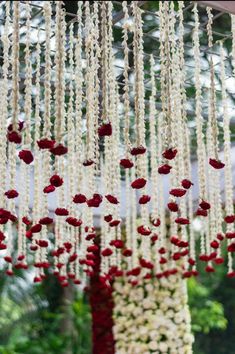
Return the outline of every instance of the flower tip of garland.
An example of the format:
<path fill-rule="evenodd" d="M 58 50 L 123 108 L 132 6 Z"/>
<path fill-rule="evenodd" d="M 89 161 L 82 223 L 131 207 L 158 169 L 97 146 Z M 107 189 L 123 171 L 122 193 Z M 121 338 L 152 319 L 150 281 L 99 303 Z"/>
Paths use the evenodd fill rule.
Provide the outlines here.
<path fill-rule="evenodd" d="M 124 257 L 128 257 L 132 256 L 132 252 L 133 253 L 131 249 L 124 249 L 122 252 L 122 253 Z"/>
<path fill-rule="evenodd" d="M 12 132 L 8 132 L 7 137 L 8 141 L 12 143 L 19 144 L 21 144 L 22 140 L 21 134 L 19 132 L 13 131 Z"/>
<path fill-rule="evenodd" d="M 110 222 L 109 223 L 110 228 L 111 227 L 115 227 L 119 225 L 121 221 L 121 220 L 116 219 L 118 220 L 113 220 Z"/>
<path fill-rule="evenodd" d="M 205 210 L 198 208 L 196 212 L 196 213 L 197 216 L 201 216 L 206 217 L 208 214 L 207 210 Z"/>
<path fill-rule="evenodd" d="M 219 242 L 217 240 L 213 240 L 212 242 L 211 240 L 210 246 L 215 249 L 218 249 L 219 247 Z"/>
<path fill-rule="evenodd" d="M 162 153 L 162 155 L 165 159 L 170 160 L 174 159 L 177 153 L 177 149 L 170 148 L 166 150 Z"/>
<path fill-rule="evenodd" d="M 147 261 L 143 258 L 140 258 L 139 262 L 142 268 L 153 269 L 154 266 L 153 265 L 151 262 Z"/>
<path fill-rule="evenodd" d="M 227 239 L 231 239 L 235 238 L 235 232 L 227 232 L 225 235 Z M 218 235 L 217 236 L 218 238 Z"/>
<path fill-rule="evenodd" d="M 152 233 L 151 232 L 150 228 L 147 227 L 143 225 L 141 225 L 137 228 L 137 232 L 142 235 L 144 236 L 148 236 Z"/>
<path fill-rule="evenodd" d="M 83 166 L 86 167 L 90 166 L 94 164 L 94 161 L 90 159 L 88 159 L 83 162 Z"/>
<path fill-rule="evenodd" d="M 207 202 L 203 200 L 202 201 L 199 205 L 201 208 L 201 209 L 205 210 L 209 210 L 211 207 L 210 203 Z"/>
<path fill-rule="evenodd" d="M 102 202 L 103 198 L 101 195 L 96 193 L 95 195 L 94 193 L 92 198 L 87 200 L 87 203 L 88 207 L 99 207 Z"/>
<path fill-rule="evenodd" d="M 110 213 L 109 215 L 105 215 L 104 218 L 105 221 L 109 223 L 110 222 L 111 222 L 113 217 L 112 216 Z"/>
<path fill-rule="evenodd" d="M 7 274 L 5 275 L 11 276 L 15 275 L 14 274 L 12 270 L 8 269 L 8 271 L 7 269 L 5 273 Z"/>
<path fill-rule="evenodd" d="M 144 154 L 146 152 L 146 148 L 144 146 L 140 145 L 140 146 L 132 148 L 130 152 L 131 154 L 131 155 L 135 156 Z"/>
<path fill-rule="evenodd" d="M 155 227 L 156 227 L 160 226 L 161 222 L 159 218 L 151 220 L 152 225 Z"/>
<path fill-rule="evenodd" d="M 60 142 L 59 144 L 55 144 L 51 149 L 50 147 L 50 151 L 53 155 L 57 156 L 60 156 L 66 154 L 67 154 L 68 150 L 69 149 L 62 144 Z"/>
<path fill-rule="evenodd" d="M 40 224 L 43 225 L 48 225 L 52 223 L 53 223 L 53 219 L 49 217 L 44 217 L 43 219 L 42 217 L 39 221 Z"/>
<path fill-rule="evenodd" d="M 65 208 L 56 208 L 55 210 L 55 214 L 59 216 L 68 216 L 69 214 L 68 210 Z"/>
<path fill-rule="evenodd" d="M 25 216 L 23 217 L 22 218 L 22 222 L 27 226 L 31 225 L 32 221 L 28 219 L 29 218 Z"/>
<path fill-rule="evenodd" d="M 225 217 L 224 220 L 226 223 L 234 223 L 235 221 L 235 215 L 229 215 Z"/>
<path fill-rule="evenodd" d="M 22 160 L 27 164 L 31 164 L 33 162 L 34 158 L 32 152 L 29 150 L 22 150 L 18 153 L 20 154 L 18 155 L 21 160 Z"/>
<path fill-rule="evenodd" d="M 186 194 L 186 190 L 185 189 L 175 188 L 176 189 L 171 189 L 170 191 L 170 195 L 173 195 L 175 197 L 181 197 L 185 195 Z"/>
<path fill-rule="evenodd" d="M 211 273 L 215 272 L 215 270 L 212 266 L 208 265 L 207 265 L 205 269 L 206 272 Z"/>
<path fill-rule="evenodd" d="M 227 273 L 227 277 L 230 278 L 234 278 L 235 276 L 235 271 L 230 271 L 232 272 Z"/>
<path fill-rule="evenodd" d="M 85 195 L 81 194 L 76 194 L 73 198 L 73 202 L 77 204 L 81 204 L 86 203 L 87 200 Z"/>
<path fill-rule="evenodd" d="M 145 186 L 147 181 L 143 178 L 138 178 L 131 183 L 131 187 L 134 189 L 140 189 L 144 187 Z"/>
<path fill-rule="evenodd" d="M 66 217 L 66 222 L 71 225 L 75 227 L 78 227 L 82 225 L 82 221 L 79 219 L 72 217 L 68 217 L 67 219 Z"/>
<path fill-rule="evenodd" d="M 36 245 L 30 245 L 30 249 L 31 251 L 35 251 L 38 250 L 38 246 Z"/>
<path fill-rule="evenodd" d="M 158 172 L 159 174 L 163 174 L 165 175 L 169 174 L 172 168 L 173 167 L 167 164 L 165 164 L 163 165 L 158 168 Z"/>
<path fill-rule="evenodd" d="M 142 204 L 147 204 L 151 199 L 152 198 L 148 195 L 142 195 L 139 199 L 139 204 L 144 205 Z"/>
<path fill-rule="evenodd" d="M 213 260 L 215 264 L 219 265 L 224 263 L 224 258 L 220 257 L 218 257 Z"/>
<path fill-rule="evenodd" d="M 41 149 L 49 149 L 49 150 L 53 148 L 55 144 L 55 141 L 54 140 L 50 140 L 46 138 L 44 139 L 40 139 L 42 140 L 37 141 L 38 147 Z"/>
<path fill-rule="evenodd" d="M 24 126 L 24 121 L 18 121 L 18 131 L 21 132 L 23 130 Z M 8 132 L 12 132 L 13 130 L 13 124 L 11 124 L 13 123 L 9 124 L 8 129 L 7 127 Z"/>
<path fill-rule="evenodd" d="M 126 169 L 131 168 L 135 165 L 134 164 L 130 159 L 121 159 L 120 162 L 120 166 L 124 167 L 122 168 L 128 168 Z"/>
<path fill-rule="evenodd" d="M 235 252 L 235 242 L 231 243 L 227 248 L 228 252 L 232 252 L 231 253 Z"/>
<path fill-rule="evenodd" d="M 224 236 L 220 233 L 218 233 L 217 236 L 217 238 L 219 241 L 223 241 L 224 240 Z"/>
<path fill-rule="evenodd" d="M 158 235 L 157 234 L 153 234 L 153 236 L 151 236 L 151 240 L 153 244 L 158 240 Z"/>
<path fill-rule="evenodd" d="M 186 189 L 189 189 L 193 184 L 190 180 L 186 179 L 183 179 L 181 182 L 182 187 Z"/>
<path fill-rule="evenodd" d="M 109 194 L 104 197 L 112 204 L 119 204 L 119 202 L 117 198 L 114 196 Z"/>
<path fill-rule="evenodd" d="M 56 188 L 54 187 L 56 186 L 51 185 L 47 185 L 49 186 L 44 187 L 43 191 L 46 195 L 47 194 L 54 192 Z"/>
<path fill-rule="evenodd" d="M 103 257 L 107 257 L 113 254 L 113 252 L 110 248 L 106 248 L 101 252 L 103 253 L 101 253 Z"/>
<path fill-rule="evenodd" d="M 169 210 L 173 212 L 177 212 L 179 209 L 178 205 L 176 204 L 178 203 L 173 202 L 169 202 L 167 205 Z"/>
<path fill-rule="evenodd" d="M 115 240 L 111 240 L 110 242 L 110 246 L 114 246 L 115 248 L 120 249 L 124 247 L 124 242 L 122 240 L 116 239 Z"/>
<path fill-rule="evenodd" d="M 225 164 L 223 163 L 219 160 L 214 159 L 210 158 L 209 160 L 209 164 L 214 168 L 216 169 L 220 169 L 224 168 Z"/>
<path fill-rule="evenodd" d="M 42 225 L 38 223 L 38 224 L 33 225 L 30 230 L 32 234 L 33 233 L 39 233 L 41 231 L 42 227 Z"/>
<path fill-rule="evenodd" d="M 61 187 L 59 186 L 63 185 L 63 178 L 62 178 L 58 175 L 54 175 L 50 178 L 50 182 L 52 186 L 57 187 Z"/>
<path fill-rule="evenodd" d="M 112 126 L 110 122 L 103 124 L 98 128 L 98 133 L 99 137 L 111 136 L 112 134 Z"/>
<path fill-rule="evenodd" d="M 5 196 L 6 195 L 8 199 L 13 199 L 18 197 L 19 195 L 19 193 L 15 190 L 7 190 L 9 191 L 5 192 Z"/>
<path fill-rule="evenodd" d="M 4 259 L 7 263 L 12 263 L 12 257 L 10 256 L 5 256 Z"/>
<path fill-rule="evenodd" d="M 42 280 L 42 278 L 38 276 L 35 276 L 33 282 L 36 283 L 40 283 Z"/>

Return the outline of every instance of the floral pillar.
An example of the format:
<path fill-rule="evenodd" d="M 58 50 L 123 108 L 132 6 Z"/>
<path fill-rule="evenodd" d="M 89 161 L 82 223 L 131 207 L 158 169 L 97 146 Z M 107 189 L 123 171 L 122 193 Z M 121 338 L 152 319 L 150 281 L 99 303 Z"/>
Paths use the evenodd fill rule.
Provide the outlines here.
<path fill-rule="evenodd" d="M 123 279 L 115 282 L 113 295 L 115 304 L 113 312 L 114 324 L 113 330 L 115 342 L 115 353 L 120 354 L 148 354 L 152 353 L 165 354 L 171 353 L 178 354 L 187 354 L 192 353 L 192 348 L 193 338 L 191 331 L 190 315 L 187 303 L 187 294 L 186 281 L 181 279 L 178 275 L 174 275 L 167 278 L 141 280 L 138 284 L 134 286 Z"/>

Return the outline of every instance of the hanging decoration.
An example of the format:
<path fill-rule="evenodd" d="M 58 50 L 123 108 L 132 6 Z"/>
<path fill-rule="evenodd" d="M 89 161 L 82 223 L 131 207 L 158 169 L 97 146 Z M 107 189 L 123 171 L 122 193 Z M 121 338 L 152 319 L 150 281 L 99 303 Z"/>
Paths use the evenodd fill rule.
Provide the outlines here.
<path fill-rule="evenodd" d="M 38 31 L 36 46 L 31 35 L 32 14 L 30 2 L 5 2 L 5 20 L 2 37 L 3 57 L 1 95 L 0 149 L 1 193 L 0 224 L 0 251 L 6 265 L 6 275 L 13 276 L 16 269 L 34 268 L 34 283 L 42 282 L 50 269 L 64 287 L 70 282 L 85 285 L 87 277 L 94 275 L 95 255 L 100 247 L 100 281 L 108 288 L 115 277 L 124 277 L 128 289 L 142 281 L 155 277 L 162 279 L 174 276 L 186 278 L 198 275 L 198 262 L 204 262 L 206 272 L 214 272 L 219 264 L 227 262 L 223 251 L 226 247 L 228 262 L 228 277 L 235 277 L 233 257 L 235 245 L 231 150 L 229 122 L 230 118 L 227 102 L 223 42 L 220 45 L 224 144 L 219 143 L 215 67 L 212 54 L 209 59 L 210 82 L 208 122 L 202 118 L 202 76 L 200 42 L 200 27 L 197 3 L 193 7 L 194 28 L 192 38 L 195 67 L 195 117 L 198 171 L 198 181 L 192 181 L 191 150 L 191 139 L 186 110 L 187 101 L 184 41 L 184 4 L 180 0 L 176 10 L 174 2 L 159 2 L 159 63 L 155 62 L 155 56 L 145 57 L 142 12 L 136 1 L 129 3 L 123 1 L 122 37 L 123 53 L 123 88 L 121 96 L 115 72 L 115 53 L 113 49 L 113 5 L 111 1 L 93 2 L 78 2 L 77 20 L 67 27 L 63 2 L 43 2 L 44 31 Z M 211 9 L 207 8 L 208 19 L 207 28 L 209 50 L 214 45 L 212 33 L 213 17 Z M 201 221 L 200 250 L 196 252 L 195 232 L 192 225 L 195 217 Z M 150 93 L 149 108 L 145 102 L 146 61 L 150 66 Z M 157 87 L 156 64 L 160 64 L 160 89 L 161 111 L 156 108 Z M 232 16 L 233 49 L 232 56 L 235 61 L 235 20 Z M 224 173 L 225 209 L 223 205 L 220 184 Z M 193 204 L 193 191 L 199 189 L 196 205 Z M 134 81 L 134 101 L 131 97 L 130 81 Z M 163 189 L 168 180 L 167 200 Z M 133 55 L 133 68 L 130 70 L 130 55 Z M 25 13 L 25 22 L 21 21 L 21 13 Z"/>

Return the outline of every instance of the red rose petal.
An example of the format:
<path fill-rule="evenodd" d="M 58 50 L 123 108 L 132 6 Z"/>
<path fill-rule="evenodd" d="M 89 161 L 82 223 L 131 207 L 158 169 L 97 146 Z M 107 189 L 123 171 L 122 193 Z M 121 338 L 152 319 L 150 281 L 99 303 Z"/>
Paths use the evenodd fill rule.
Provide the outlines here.
<path fill-rule="evenodd" d="M 139 199 L 139 204 L 144 205 L 142 204 L 147 204 L 151 199 L 152 198 L 148 195 L 142 195 Z"/>
<path fill-rule="evenodd" d="M 46 138 L 44 139 L 40 139 L 42 140 L 37 141 L 38 147 L 41 149 L 52 149 L 54 147 L 55 143 L 55 141 L 54 140 L 50 140 Z"/>
<path fill-rule="evenodd" d="M 13 199 L 18 197 L 19 195 L 19 193 L 15 190 L 7 190 L 9 191 L 5 192 L 5 196 L 6 195 L 8 199 Z"/>
<path fill-rule="evenodd" d="M 131 168 L 135 165 L 134 164 L 131 160 L 127 159 L 121 159 L 120 161 L 120 165 L 124 168 Z"/>
<path fill-rule="evenodd" d="M 218 160 L 214 159 L 211 159 L 210 157 L 209 162 L 209 163 L 213 168 L 218 169 L 222 169 L 225 165 L 225 164 Z"/>
<path fill-rule="evenodd" d="M 55 214 L 59 216 L 68 216 L 69 213 L 67 209 L 63 208 L 56 208 L 55 210 Z"/>
<path fill-rule="evenodd" d="M 118 204 L 119 202 L 117 198 L 114 196 L 109 194 L 104 197 L 112 204 Z"/>
<path fill-rule="evenodd" d="M 185 189 L 175 188 L 176 189 L 171 189 L 170 192 L 170 194 L 176 197 L 181 197 L 185 195 L 186 194 L 186 190 Z"/>
<path fill-rule="evenodd" d="M 175 149 L 169 148 L 169 149 L 163 152 L 162 156 L 167 159 L 170 160 L 174 159 L 177 153 L 177 149 Z"/>
<path fill-rule="evenodd" d="M 81 194 L 76 194 L 73 198 L 73 202 L 77 204 L 79 204 L 86 203 L 87 200 L 85 195 Z"/>
<path fill-rule="evenodd" d="M 146 152 L 146 148 L 141 145 L 140 146 L 132 148 L 130 152 L 131 154 L 131 155 L 135 156 L 144 154 Z"/>
<path fill-rule="evenodd" d="M 53 155 L 60 156 L 66 154 L 67 154 L 68 150 L 69 149 L 62 144 L 55 144 L 57 145 L 53 146 L 54 147 L 50 149 L 50 151 Z"/>
<path fill-rule="evenodd" d="M 205 210 L 209 210 L 211 208 L 210 203 L 207 202 L 203 200 L 202 201 L 199 205 L 201 208 L 201 209 Z"/>
<path fill-rule="evenodd" d="M 110 214 L 105 216 L 104 215 L 104 219 L 106 222 L 110 222 L 112 219 L 112 215 Z"/>
<path fill-rule="evenodd" d="M 143 225 L 142 225 L 138 227 L 137 230 L 138 233 L 144 236 L 149 236 L 151 234 L 151 230 L 147 227 L 146 227 Z"/>
<path fill-rule="evenodd" d="M 22 140 L 21 134 L 19 132 L 13 131 L 12 132 L 8 132 L 7 137 L 8 141 L 16 144 L 21 144 Z"/>
<path fill-rule="evenodd" d="M 169 164 L 165 164 L 161 166 L 158 168 L 158 173 L 161 174 L 165 174 L 163 175 L 169 174 L 171 169 L 172 169 L 172 166 L 167 165 Z"/>
<path fill-rule="evenodd" d="M 55 187 L 53 185 L 49 185 L 45 187 L 44 186 L 43 192 L 47 194 L 51 193 L 55 191 Z"/>
<path fill-rule="evenodd" d="M 110 136 L 112 135 L 112 126 L 110 122 L 109 122 L 105 124 L 102 124 L 98 129 L 98 133 L 99 137 Z"/>
<path fill-rule="evenodd" d="M 36 224 L 32 226 L 30 230 L 32 233 L 39 233 L 41 231 L 42 227 L 42 225 L 40 224 Z"/>
<path fill-rule="evenodd" d="M 131 187 L 134 189 L 140 189 L 144 187 L 145 186 L 147 181 L 143 178 L 138 178 L 131 183 Z"/>
<path fill-rule="evenodd" d="M 34 158 L 32 152 L 29 150 L 21 150 L 18 155 L 20 159 L 24 161 L 27 164 L 29 164 L 33 162 Z"/>
<path fill-rule="evenodd" d="M 101 253 L 103 257 L 107 257 L 111 255 L 112 255 L 113 251 L 109 248 L 105 248 Z"/>
<path fill-rule="evenodd" d="M 55 187 L 60 187 L 63 183 L 63 178 L 62 178 L 58 175 L 53 175 L 50 179 L 51 186 L 52 185 Z"/>
<path fill-rule="evenodd" d="M 174 202 L 169 202 L 167 205 L 169 210 L 173 212 L 177 212 L 179 209 L 178 204 Z"/>
<path fill-rule="evenodd" d="M 224 220 L 226 223 L 231 223 L 235 222 L 235 215 L 229 215 L 225 217 Z"/>
<path fill-rule="evenodd" d="M 205 210 L 198 208 L 196 212 L 196 215 L 199 216 L 204 216 L 204 217 L 208 216 L 208 214 L 207 210 Z"/>
<path fill-rule="evenodd" d="M 183 179 L 181 183 L 182 187 L 186 189 L 189 189 L 193 184 L 190 180 L 186 179 Z"/>
<path fill-rule="evenodd" d="M 43 225 L 47 225 L 53 223 L 53 219 L 49 217 L 43 217 L 45 218 L 41 218 L 39 221 L 40 224 Z"/>

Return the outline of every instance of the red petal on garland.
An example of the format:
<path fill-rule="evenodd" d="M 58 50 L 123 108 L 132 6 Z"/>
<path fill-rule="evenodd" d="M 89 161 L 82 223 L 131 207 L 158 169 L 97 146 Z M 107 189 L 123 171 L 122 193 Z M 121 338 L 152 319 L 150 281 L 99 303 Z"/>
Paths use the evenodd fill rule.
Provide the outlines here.
<path fill-rule="evenodd" d="M 121 159 L 120 161 L 120 165 L 124 168 L 131 168 L 135 165 L 134 164 L 130 159 Z"/>
<path fill-rule="evenodd" d="M 166 253 L 166 249 L 163 247 L 162 247 L 158 250 L 159 254 L 165 254 Z"/>
<path fill-rule="evenodd" d="M 62 178 L 58 175 L 53 175 L 50 179 L 51 186 L 52 185 L 55 187 L 60 187 L 63 183 L 63 178 Z"/>
<path fill-rule="evenodd" d="M 142 225 L 138 227 L 137 230 L 138 233 L 144 236 L 148 236 L 152 233 L 151 232 L 150 228 L 146 227 L 143 225 Z"/>
<path fill-rule="evenodd" d="M 4 259 L 6 262 L 11 263 L 12 263 L 12 257 L 10 256 L 5 256 Z"/>
<path fill-rule="evenodd" d="M 131 155 L 135 156 L 144 154 L 146 152 L 146 148 L 144 146 L 140 145 L 140 146 L 132 148 L 130 152 L 131 154 Z"/>
<path fill-rule="evenodd" d="M 123 256 L 128 257 L 132 256 L 132 250 L 130 249 L 124 249 L 122 252 Z"/>
<path fill-rule="evenodd" d="M 67 154 L 68 150 L 68 148 L 64 146 L 64 145 L 60 143 L 61 144 L 57 144 L 50 149 L 50 151 L 53 155 L 60 156 L 66 154 Z"/>
<path fill-rule="evenodd" d="M 115 240 L 111 240 L 110 242 L 110 246 L 114 246 L 115 248 L 120 249 L 124 247 L 124 242 L 121 240 L 117 239 Z"/>
<path fill-rule="evenodd" d="M 225 217 L 224 220 L 226 223 L 233 223 L 235 220 L 235 215 L 229 215 Z"/>
<path fill-rule="evenodd" d="M 93 194 L 93 197 L 91 199 L 87 200 L 87 203 L 88 207 L 99 207 L 99 206 L 101 203 L 103 199 L 103 197 L 99 194 Z"/>
<path fill-rule="evenodd" d="M 19 132 L 13 131 L 11 132 L 9 132 L 7 133 L 7 137 L 8 141 L 16 144 L 21 144 L 22 140 L 21 134 Z"/>
<path fill-rule="evenodd" d="M 104 216 L 104 220 L 107 222 L 110 222 L 112 219 L 113 218 L 111 214 Z"/>
<path fill-rule="evenodd" d="M 206 272 L 210 273 L 215 272 L 215 270 L 212 266 L 208 265 L 207 266 L 205 269 Z"/>
<path fill-rule="evenodd" d="M 218 160 L 214 159 L 209 158 L 211 159 L 209 159 L 209 163 L 213 168 L 217 169 L 221 169 L 224 168 L 225 164 Z"/>
<path fill-rule="evenodd" d="M 162 264 L 166 264 L 167 263 L 167 259 L 165 257 L 161 257 L 159 263 Z"/>
<path fill-rule="evenodd" d="M 69 257 L 69 261 L 70 263 L 75 261 L 77 259 L 78 255 L 75 253 L 73 254 Z"/>
<path fill-rule="evenodd" d="M 219 258 L 215 258 L 213 261 L 218 265 L 224 263 L 224 259 L 221 257 L 217 257 Z"/>
<path fill-rule="evenodd" d="M 16 222 L 17 221 L 17 217 L 15 215 L 11 214 L 9 216 L 9 220 L 13 221 L 11 222 Z"/>
<path fill-rule="evenodd" d="M 152 198 L 148 195 L 142 195 L 139 199 L 139 204 L 144 205 L 142 204 L 147 204 L 151 199 Z"/>
<path fill-rule="evenodd" d="M 94 239 L 96 236 L 96 234 L 94 233 L 88 233 L 90 234 L 86 234 L 88 235 L 84 238 L 89 241 L 90 240 Z"/>
<path fill-rule="evenodd" d="M 211 207 L 210 203 L 207 202 L 203 200 L 202 201 L 199 205 L 203 210 L 209 210 Z"/>
<path fill-rule="evenodd" d="M 189 257 L 188 262 L 191 266 L 193 266 L 197 263 L 196 262 L 194 259 L 190 258 Z"/>
<path fill-rule="evenodd" d="M 172 169 L 172 166 L 168 165 L 169 164 L 165 164 L 163 165 L 158 168 L 158 172 L 159 174 L 163 174 L 165 175 L 169 174 L 171 169 Z"/>
<path fill-rule="evenodd" d="M 115 227 L 119 225 L 121 221 L 122 220 L 117 220 L 119 219 L 115 220 L 114 220 L 109 223 L 110 228 L 111 227 Z"/>
<path fill-rule="evenodd" d="M 153 264 L 151 262 L 144 260 L 146 259 L 140 258 L 139 262 L 141 266 L 141 267 L 149 269 L 153 269 Z"/>
<path fill-rule="evenodd" d="M 6 269 L 6 275 L 11 276 L 15 275 L 14 274 L 12 270 L 8 269 L 7 271 Z"/>
<path fill-rule="evenodd" d="M 40 224 L 43 225 L 47 225 L 53 223 L 53 219 L 49 217 L 43 217 L 45 218 L 41 218 L 39 221 Z"/>
<path fill-rule="evenodd" d="M 88 253 L 86 256 L 87 259 L 90 260 L 95 260 L 96 258 L 95 254 L 91 253 Z"/>
<path fill-rule="evenodd" d="M 29 150 L 21 150 L 18 155 L 20 159 L 24 161 L 27 164 L 31 164 L 33 162 L 34 158 L 32 152 Z"/>
<path fill-rule="evenodd" d="M 40 283 L 42 280 L 42 278 L 38 276 L 35 276 L 33 281 L 35 282 L 33 283 Z"/>
<path fill-rule="evenodd" d="M 87 200 L 85 195 L 81 194 L 76 194 L 73 198 L 73 202 L 77 204 L 81 204 L 86 203 Z"/>
<path fill-rule="evenodd" d="M 54 140 L 50 140 L 46 138 L 44 139 L 40 139 L 42 140 L 37 141 L 38 147 L 41 149 L 52 149 L 54 147 L 55 143 L 55 141 Z"/>
<path fill-rule="evenodd" d="M 185 195 L 186 194 L 186 190 L 185 189 L 175 188 L 176 189 L 171 189 L 169 193 L 174 196 L 177 197 L 181 197 Z"/>
<path fill-rule="evenodd" d="M 37 243 L 40 247 L 44 248 L 48 247 L 48 241 L 46 240 L 41 240 L 43 239 L 39 240 L 38 239 Z"/>
<path fill-rule="evenodd" d="M 228 273 L 227 272 L 227 277 L 230 278 L 234 278 L 235 276 L 235 271 L 233 271 Z"/>
<path fill-rule="evenodd" d="M 55 187 L 53 185 L 49 185 L 45 187 L 44 186 L 43 192 L 47 194 L 51 193 L 55 191 Z"/>
<path fill-rule="evenodd" d="M 24 126 L 24 121 L 18 121 L 18 131 L 22 131 Z M 8 131 L 11 132 L 13 131 L 13 124 L 9 124 L 9 126 L 7 128 Z"/>
<path fill-rule="evenodd" d="M 42 225 L 38 223 L 38 224 L 33 225 L 30 230 L 32 234 L 33 233 L 39 233 L 41 231 L 42 227 Z"/>
<path fill-rule="evenodd" d="M 3 243 L 0 243 L 0 250 L 3 250 L 7 249 L 7 245 Z"/>
<path fill-rule="evenodd" d="M 218 252 L 214 251 L 212 252 L 211 252 L 209 256 L 209 260 L 212 260 L 216 258 L 217 257 L 217 253 Z"/>
<path fill-rule="evenodd" d="M 78 279 L 76 279 L 72 282 L 76 285 L 82 284 L 80 283 L 82 282 Z"/>
<path fill-rule="evenodd" d="M 10 214 L 10 212 L 2 208 L 0 208 L 0 218 L 9 218 Z"/>
<path fill-rule="evenodd" d="M 66 222 L 71 225 L 75 227 L 77 227 L 81 226 L 82 222 L 81 220 L 73 217 L 68 217 L 67 219 L 66 217 Z"/>
<path fill-rule="evenodd" d="M 26 234 L 25 235 L 27 239 L 31 240 L 33 235 L 32 236 L 32 232 L 30 230 L 26 231 Z"/>
<path fill-rule="evenodd" d="M 227 239 L 231 239 L 235 238 L 235 232 L 227 232 L 225 235 Z"/>
<path fill-rule="evenodd" d="M 112 204 L 118 204 L 119 202 L 117 198 L 115 196 L 108 194 L 109 195 L 105 195 L 105 198 Z"/>
<path fill-rule="evenodd" d="M 175 221 L 177 224 L 186 225 L 190 224 L 189 220 L 186 218 L 178 217 L 180 218 L 176 218 Z"/>
<path fill-rule="evenodd" d="M 174 159 L 177 153 L 177 149 L 175 149 L 169 148 L 169 149 L 164 151 L 162 154 L 163 157 L 169 160 L 170 160 Z"/>
<path fill-rule="evenodd" d="M 184 250 L 180 253 L 182 257 L 183 257 L 189 254 L 189 250 L 187 249 Z"/>
<path fill-rule="evenodd" d="M 131 271 L 127 272 L 127 275 L 138 276 L 140 274 L 141 270 L 141 268 L 139 267 L 135 267 L 137 268 L 133 268 Z"/>
<path fill-rule="evenodd" d="M 221 241 L 223 241 L 224 237 L 222 234 L 218 233 L 217 235 L 217 239 Z"/>
<path fill-rule="evenodd" d="M 138 178 L 131 183 L 131 187 L 134 189 L 140 189 L 144 187 L 145 186 L 147 181 L 143 178 Z"/>
<path fill-rule="evenodd" d="M 169 202 L 167 205 L 169 210 L 173 212 L 177 212 L 179 209 L 178 204 L 174 202 Z"/>
<path fill-rule="evenodd" d="M 19 193 L 15 190 L 7 190 L 9 191 L 5 192 L 5 196 L 6 195 L 8 199 L 13 199 L 18 197 L 19 195 Z"/>
<path fill-rule="evenodd" d="M 22 222 L 26 225 L 28 226 L 31 225 L 32 221 L 27 218 L 29 217 L 25 216 L 23 217 L 22 218 Z"/>
<path fill-rule="evenodd" d="M 227 248 L 228 252 L 235 252 L 235 242 L 234 242 L 230 244 Z"/>
<path fill-rule="evenodd" d="M 90 159 L 88 159 L 83 162 L 83 166 L 86 167 L 90 166 L 94 164 L 94 161 Z"/>
<path fill-rule="evenodd" d="M 183 248 L 190 246 L 189 245 L 188 241 L 179 240 L 178 244 L 177 245 L 178 247 Z"/>
<path fill-rule="evenodd" d="M 1 226 L 2 224 L 6 224 L 8 222 L 8 218 L 2 218 L 4 217 L 0 218 L 0 222 Z"/>
<path fill-rule="evenodd" d="M 193 272 L 191 271 L 187 271 L 183 272 L 183 278 L 191 278 L 189 277 L 193 276 Z"/>
<path fill-rule="evenodd" d="M 156 227 L 160 226 L 161 222 L 159 218 L 151 220 L 152 225 L 155 227 Z"/>
<path fill-rule="evenodd" d="M 186 179 L 183 179 L 181 182 L 182 187 L 186 189 L 189 189 L 193 184 L 190 180 Z"/>
<path fill-rule="evenodd" d="M 210 246 L 215 249 L 219 248 L 219 242 L 215 240 L 213 240 L 212 242 L 211 240 Z"/>
<path fill-rule="evenodd" d="M 66 251 L 70 251 L 70 250 L 72 247 L 73 246 L 71 242 L 64 242 L 63 244 L 66 249 Z"/>
<path fill-rule="evenodd" d="M 109 122 L 105 124 L 102 124 L 98 129 L 98 133 L 99 137 L 110 136 L 112 135 L 112 126 L 110 122 Z"/>
<path fill-rule="evenodd" d="M 4 240 L 5 240 L 6 236 L 4 235 L 2 231 L 0 231 L 0 242 Z"/>
<path fill-rule="evenodd" d="M 67 274 L 69 279 L 75 279 L 75 274 L 73 273 L 69 273 Z"/>
<path fill-rule="evenodd" d="M 171 243 L 175 245 L 178 245 L 180 241 L 178 237 L 174 236 L 173 235 L 170 239 Z"/>
<path fill-rule="evenodd" d="M 172 257 L 172 259 L 176 261 L 180 259 L 181 257 L 181 253 L 179 252 L 175 252 Z"/>
<path fill-rule="evenodd" d="M 69 214 L 68 210 L 65 208 L 56 208 L 55 210 L 55 214 L 59 216 L 68 216 Z"/>
<path fill-rule="evenodd" d="M 205 254 L 203 254 L 199 256 L 199 259 L 202 261 L 208 262 L 209 260 L 209 256 Z"/>
<path fill-rule="evenodd" d="M 34 245 L 30 245 L 30 250 L 32 251 L 36 251 L 38 248 L 38 246 Z"/>
<path fill-rule="evenodd" d="M 25 259 L 25 255 L 19 255 L 17 258 L 18 261 L 21 261 Z"/>
<path fill-rule="evenodd" d="M 92 245 L 87 247 L 87 252 L 95 252 L 99 250 L 99 247 L 96 245 Z"/>
<path fill-rule="evenodd" d="M 101 253 L 103 257 L 107 257 L 111 255 L 112 255 L 113 251 L 109 248 L 105 248 Z"/>
<path fill-rule="evenodd" d="M 208 214 L 207 210 L 205 210 L 198 208 L 196 212 L 197 217 L 198 216 L 202 216 L 204 217 L 208 216 Z"/>
<path fill-rule="evenodd" d="M 157 234 L 153 234 L 153 236 L 151 236 L 151 240 L 154 244 L 158 239 L 158 235 Z"/>

